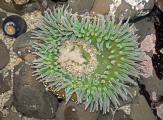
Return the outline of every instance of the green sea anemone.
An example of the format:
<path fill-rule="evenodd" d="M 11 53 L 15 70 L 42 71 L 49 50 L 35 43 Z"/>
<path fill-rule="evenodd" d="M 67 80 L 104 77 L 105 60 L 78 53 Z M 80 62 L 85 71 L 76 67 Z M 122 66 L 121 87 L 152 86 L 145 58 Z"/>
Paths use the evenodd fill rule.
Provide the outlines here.
<path fill-rule="evenodd" d="M 134 33 L 133 26 L 129 25 L 128 21 L 123 24 L 122 25 L 122 21 L 116 23 L 113 16 L 106 19 L 103 15 L 93 15 L 85 14 L 81 16 L 77 14 L 73 14 L 69 9 L 64 7 L 60 7 L 53 10 L 47 10 L 41 22 L 38 27 L 38 29 L 33 32 L 33 38 L 37 39 L 41 42 L 33 44 L 33 46 L 36 50 L 35 55 L 36 53 L 39 57 L 34 63 L 33 67 L 36 68 L 33 75 L 39 75 L 38 79 L 45 83 L 49 86 L 54 89 L 54 92 L 63 91 L 65 92 L 65 98 L 67 103 L 71 98 L 74 94 L 76 97 L 76 102 L 85 104 L 85 109 L 89 108 L 91 111 L 95 111 L 100 110 L 104 113 L 109 112 L 110 106 L 118 107 L 120 104 L 119 99 L 127 100 L 128 96 L 132 96 L 129 91 L 129 85 L 136 84 L 133 78 L 138 78 L 140 73 L 138 67 L 139 69 L 139 61 L 141 61 L 140 56 L 141 52 L 138 46 L 137 37 Z"/>

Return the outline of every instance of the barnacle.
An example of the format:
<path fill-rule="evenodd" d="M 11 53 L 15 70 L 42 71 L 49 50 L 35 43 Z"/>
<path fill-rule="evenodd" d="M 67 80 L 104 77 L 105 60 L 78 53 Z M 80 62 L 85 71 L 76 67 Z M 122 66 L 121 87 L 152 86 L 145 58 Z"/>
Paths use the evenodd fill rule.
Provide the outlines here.
<path fill-rule="evenodd" d="M 60 7 L 53 10 L 47 10 L 37 30 L 33 31 L 33 38 L 40 40 L 40 42 L 33 45 L 36 50 L 35 55 L 36 53 L 39 57 L 34 63 L 33 67 L 37 69 L 32 73 L 35 75 L 39 75 L 38 79 L 43 82 L 48 84 L 55 92 L 60 92 L 65 93 L 66 103 L 70 100 L 72 96 L 76 96 L 76 102 L 85 104 L 85 109 L 89 108 L 91 111 L 102 110 L 104 113 L 109 112 L 110 106 L 118 107 L 120 99 L 127 100 L 128 96 L 132 96 L 129 91 L 129 84 L 137 85 L 133 78 L 138 78 L 140 73 L 138 67 L 139 69 L 139 64 L 141 51 L 139 49 L 137 41 L 137 35 L 134 34 L 133 26 L 129 25 L 128 21 L 123 24 L 121 20 L 118 24 L 113 18 L 114 17 L 110 17 L 106 20 L 103 15 L 91 15 L 85 14 L 81 16 L 77 14 L 73 14 L 71 11 L 64 7 Z"/>

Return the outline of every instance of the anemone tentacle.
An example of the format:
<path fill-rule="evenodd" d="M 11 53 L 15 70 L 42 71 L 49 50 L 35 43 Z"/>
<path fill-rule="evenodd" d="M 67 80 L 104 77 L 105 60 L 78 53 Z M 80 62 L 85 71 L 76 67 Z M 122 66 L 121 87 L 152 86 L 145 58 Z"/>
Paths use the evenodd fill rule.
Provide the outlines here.
<path fill-rule="evenodd" d="M 40 57 L 32 64 L 36 69 L 35 74 L 39 75 L 38 79 L 45 83 L 48 83 L 49 86 L 54 88 L 54 91 L 59 91 L 64 89 L 67 103 L 70 99 L 74 93 L 76 95 L 77 103 L 85 103 L 85 109 L 89 108 L 91 112 L 92 111 L 102 110 L 104 113 L 109 112 L 110 106 L 118 107 L 120 104 L 119 99 L 127 100 L 129 95 L 132 96 L 129 90 L 129 84 L 136 85 L 136 82 L 132 79 L 135 77 L 139 77 L 140 73 L 139 68 L 139 63 L 141 60 L 140 56 L 141 52 L 138 47 L 137 36 L 134 32 L 133 27 L 129 25 L 128 21 L 125 23 L 123 25 L 121 20 L 118 24 L 111 18 L 106 20 L 103 15 L 85 15 L 81 16 L 74 14 L 68 8 L 63 7 L 52 10 L 47 10 L 43 19 L 37 30 L 33 32 L 33 36 L 32 37 L 40 40 L 40 43 L 35 43 L 33 47 L 36 49 L 36 54 Z M 70 68 L 65 67 L 61 64 L 67 64 L 72 67 L 76 65 L 80 67 L 80 71 L 84 68 L 90 69 L 87 65 L 92 65 L 92 68 L 97 67 L 90 73 L 82 73 L 80 76 L 71 72 Z M 97 63 L 94 67 L 93 65 L 90 62 L 93 56 L 95 56 Z M 68 45 L 63 48 L 62 47 L 68 40 L 71 44 L 69 47 Z M 94 49 L 96 50 L 96 54 L 89 52 Z M 78 61 L 77 56 L 79 56 L 81 63 Z M 58 62 L 62 55 L 62 58 L 61 62 Z M 80 45 L 80 41 L 85 42 Z M 77 54 L 74 58 L 73 54 Z M 77 63 L 73 62 L 77 60 Z M 86 61 L 88 62 L 81 62 Z"/>

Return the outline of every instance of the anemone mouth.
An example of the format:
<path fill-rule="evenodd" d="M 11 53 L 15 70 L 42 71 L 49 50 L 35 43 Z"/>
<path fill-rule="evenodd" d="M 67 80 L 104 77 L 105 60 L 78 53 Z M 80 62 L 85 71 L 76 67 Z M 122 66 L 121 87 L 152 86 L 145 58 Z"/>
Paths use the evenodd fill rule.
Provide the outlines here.
<path fill-rule="evenodd" d="M 34 74 L 39 75 L 38 79 L 43 82 L 48 84 L 52 89 L 53 87 L 53 92 L 61 94 L 65 97 L 67 103 L 74 95 L 77 103 L 85 103 L 85 109 L 90 108 L 90 111 L 94 111 L 101 110 L 105 113 L 109 111 L 112 104 L 116 108 L 120 104 L 119 99 L 126 100 L 128 99 L 128 96 L 132 96 L 128 88 L 130 84 L 137 85 L 133 79 L 134 77 L 138 78 L 140 74 L 139 70 L 140 64 L 139 66 L 141 52 L 138 46 L 137 35 L 135 35 L 133 27 L 128 24 L 128 21 L 125 23 L 123 25 L 121 20 L 118 24 L 110 17 L 107 21 L 103 16 L 99 15 L 95 16 L 84 15 L 79 18 L 78 14 L 73 14 L 66 8 L 63 7 L 52 10 L 47 10 L 42 20 L 42 24 L 38 27 L 39 29 L 33 32 L 33 38 L 41 40 L 41 43 L 37 43 L 32 47 L 37 50 L 36 54 L 40 57 L 34 62 L 35 71 Z"/>
<path fill-rule="evenodd" d="M 79 76 L 87 75 L 93 73 L 93 72 L 96 68 L 97 64 L 96 53 L 97 52 L 96 49 L 91 46 L 87 44 L 82 40 L 72 41 L 68 41 L 68 40 L 63 42 L 59 50 L 59 56 L 57 62 L 60 64 L 61 68 L 68 71 L 74 75 Z"/>

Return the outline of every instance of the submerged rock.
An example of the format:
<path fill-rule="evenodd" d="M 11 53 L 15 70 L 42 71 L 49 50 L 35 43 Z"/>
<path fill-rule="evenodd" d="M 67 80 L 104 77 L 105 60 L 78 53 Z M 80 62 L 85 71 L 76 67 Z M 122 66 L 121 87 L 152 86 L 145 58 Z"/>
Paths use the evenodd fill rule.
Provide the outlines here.
<path fill-rule="evenodd" d="M 160 105 L 156 107 L 157 111 L 157 116 L 158 114 L 159 118 L 163 119 L 163 104 L 160 104 Z"/>
<path fill-rule="evenodd" d="M 84 14 L 82 13 L 89 12 L 90 11 L 93 5 L 95 0 L 68 0 L 68 5 L 69 3 L 70 8 L 72 8 L 73 12 L 78 12 L 80 14 Z"/>
<path fill-rule="evenodd" d="M 3 12 L 0 12 L 0 31 L 2 28 L 2 26 L 3 20 L 6 16 L 7 18 L 7 14 Z"/>
<path fill-rule="evenodd" d="M 84 109 L 84 105 L 78 105 L 75 103 L 70 101 L 70 102 L 67 103 L 67 104 L 64 102 L 62 102 L 59 106 L 56 116 L 56 120 L 96 120 L 98 116 L 98 113 L 94 112 L 89 112 L 89 111 Z"/>
<path fill-rule="evenodd" d="M 163 13 L 163 1 L 161 0 L 155 0 L 155 4 Z"/>
<path fill-rule="evenodd" d="M 140 95 L 137 97 L 137 100 L 136 98 L 131 106 L 131 119 L 134 120 L 156 120 L 156 118 L 153 113 L 148 104 L 144 96 Z"/>
<path fill-rule="evenodd" d="M 8 2 L 5 1 L 7 0 L 0 0 L 0 8 L 6 11 L 6 12 L 15 13 L 21 15 L 25 14 L 26 12 L 30 12 L 40 9 L 40 5 L 35 0 L 31 0 L 31 2 L 27 4 L 23 5 L 19 6 L 21 5 L 17 5 L 11 0 Z"/>
<path fill-rule="evenodd" d="M 21 63 L 15 67 L 14 72 L 14 79 L 13 88 L 14 92 L 13 97 L 14 101 L 14 105 L 18 111 L 24 115 L 31 117 L 34 117 L 44 119 L 50 119 L 55 117 L 56 111 L 58 107 L 58 101 L 56 97 L 51 93 L 46 91 L 42 83 L 40 83 L 35 79 L 37 78 L 32 76 L 32 71 L 31 66 L 28 65 L 23 63 Z"/>
<path fill-rule="evenodd" d="M 23 5 L 27 4 L 30 0 L 13 0 L 14 3 L 18 5 Z"/>
<path fill-rule="evenodd" d="M 13 51 L 17 53 L 17 55 L 27 62 L 31 62 L 35 59 L 35 55 L 32 54 L 33 51 L 32 46 L 33 42 L 36 42 L 36 40 L 32 39 L 31 36 L 31 32 L 26 32 L 28 33 L 25 33 L 18 37 L 15 41 L 13 45 Z"/>
<path fill-rule="evenodd" d="M 9 71 L 4 72 L 0 73 L 0 94 L 1 94 L 5 92 L 10 90 L 12 88 L 10 87 L 11 81 L 11 72 Z M 5 76 L 5 74 L 6 74 L 6 75 Z"/>
<path fill-rule="evenodd" d="M 4 43 L 0 40 L 0 70 L 4 68 L 9 62 L 10 58 L 9 53 L 9 51 Z"/>
<path fill-rule="evenodd" d="M 16 112 L 10 111 L 9 110 L 9 114 L 7 116 L 3 117 L 2 116 L 2 120 L 22 120 L 21 116 L 22 115 Z"/>
<path fill-rule="evenodd" d="M 91 11 L 97 13 L 102 14 L 106 14 L 111 13 L 109 14 L 114 14 L 116 18 L 124 17 L 122 18 L 126 19 L 130 17 L 132 19 L 142 16 L 146 15 L 151 12 L 154 6 L 154 0 L 114 0 L 110 1 L 106 0 L 95 0 L 94 4 Z"/>
<path fill-rule="evenodd" d="M 105 114 L 100 113 L 97 120 L 112 120 L 113 116 L 113 114 L 110 110 L 110 112 Z"/>

